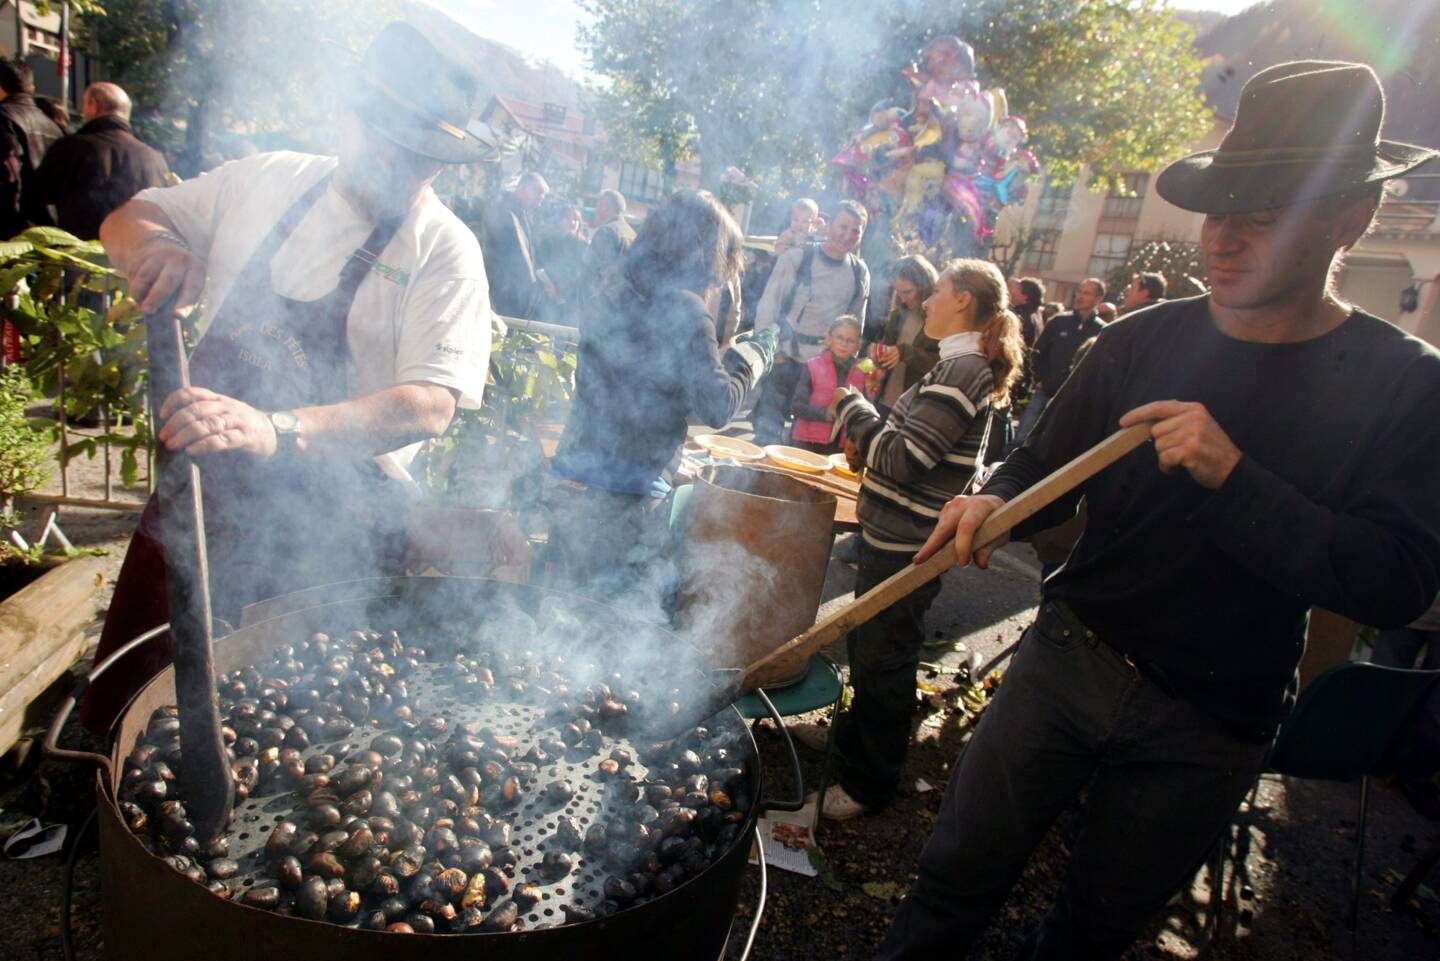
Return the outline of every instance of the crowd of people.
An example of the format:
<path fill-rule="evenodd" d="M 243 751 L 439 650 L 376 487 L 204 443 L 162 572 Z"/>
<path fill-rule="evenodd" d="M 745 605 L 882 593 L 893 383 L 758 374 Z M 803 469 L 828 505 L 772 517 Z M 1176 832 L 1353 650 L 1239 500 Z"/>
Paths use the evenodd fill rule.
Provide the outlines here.
<path fill-rule="evenodd" d="M 58 226 L 81 239 L 96 240 L 103 219 L 143 189 L 166 185 L 170 171 L 162 154 L 139 140 L 130 128 L 131 100 L 124 90 L 111 82 L 92 83 L 82 94 L 82 126 L 71 133 L 66 112 L 54 99 L 35 96 L 34 74 L 27 63 L 0 60 L 0 174 L 0 233 L 7 239 L 32 226 Z"/>
<path fill-rule="evenodd" d="M 858 253 L 870 218 L 860 203 L 796 201 L 770 255 L 745 263 L 745 240 L 730 213 L 707 191 L 677 190 L 634 228 L 620 192 L 600 192 L 589 228 L 578 205 L 545 203 L 551 186 L 533 171 L 490 205 L 478 236 L 441 203 L 430 185 L 445 166 L 477 161 L 483 146 L 464 130 L 480 92 L 472 76 L 408 24 L 392 23 L 366 51 L 339 121 L 338 157 L 263 152 L 170 187 L 163 159 L 132 136 L 124 90 L 100 83 L 84 91 L 84 126 L 66 136 L 39 106 L 26 68 L 0 64 L 5 230 L 50 222 L 102 242 L 143 309 L 201 306 L 204 332 L 190 359 L 194 385 L 166 397 L 157 412 L 158 442 L 193 457 L 203 475 L 216 616 L 232 620 L 246 603 L 301 586 L 394 571 L 413 452 L 483 400 L 492 312 L 580 328 L 576 398 L 542 498 L 550 520 L 547 579 L 661 615 L 665 503 L 690 422 L 723 428 L 750 405 L 756 440 L 842 455 L 860 472 L 857 593 L 942 549 L 985 567 L 992 550 L 970 551 L 973 535 L 988 515 L 1121 426 L 1148 423 L 1154 439 L 1017 529 L 1016 537 L 1059 531 L 1036 619 L 952 776 L 930 841 L 878 957 L 889 959 L 961 955 L 1003 901 L 1033 848 L 1061 811 L 1085 795 L 1064 889 L 1024 958 L 1117 958 L 1202 859 L 1254 780 L 1291 700 L 1308 610 L 1318 605 L 1379 627 L 1401 628 L 1427 611 L 1440 589 L 1440 504 L 1432 494 L 1440 453 L 1440 352 L 1338 299 L 1329 283 L 1340 257 L 1372 224 L 1385 183 L 1436 154 L 1379 138 L 1384 94 L 1364 65 L 1304 62 L 1264 70 L 1246 83 L 1232 129 L 1218 148 L 1175 161 L 1155 182 L 1166 200 L 1202 214 L 1208 295 L 1167 302 L 1164 276 L 1137 272 L 1115 306 L 1102 278 L 1080 282 L 1068 311 L 1047 300 L 1045 283 L 978 260 L 904 256 L 872 269 Z M 898 602 L 847 638 L 853 699 L 837 721 L 838 774 L 823 803 L 833 819 L 882 810 L 895 800 L 911 734 L 916 669 L 938 580 Z M 150 504 L 126 555 L 98 656 L 166 619 L 163 554 Z M 88 690 L 85 719 L 101 731 L 166 654 L 143 649 Z M 826 732 L 797 724 L 799 739 L 816 744 Z"/>

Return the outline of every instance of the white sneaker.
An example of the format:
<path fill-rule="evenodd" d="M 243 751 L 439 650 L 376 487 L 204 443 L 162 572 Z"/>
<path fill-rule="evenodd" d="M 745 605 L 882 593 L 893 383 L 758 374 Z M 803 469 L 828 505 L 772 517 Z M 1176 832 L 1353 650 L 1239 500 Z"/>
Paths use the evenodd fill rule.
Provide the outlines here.
<path fill-rule="evenodd" d="M 848 820 L 865 813 L 869 810 L 866 806 L 852 798 L 839 783 L 829 785 L 825 793 L 821 817 L 832 820 Z"/>
<path fill-rule="evenodd" d="M 787 725 L 787 729 L 792 738 L 806 747 L 816 751 L 822 752 L 826 750 L 832 727 L 824 726 L 814 723 L 796 723 Z"/>

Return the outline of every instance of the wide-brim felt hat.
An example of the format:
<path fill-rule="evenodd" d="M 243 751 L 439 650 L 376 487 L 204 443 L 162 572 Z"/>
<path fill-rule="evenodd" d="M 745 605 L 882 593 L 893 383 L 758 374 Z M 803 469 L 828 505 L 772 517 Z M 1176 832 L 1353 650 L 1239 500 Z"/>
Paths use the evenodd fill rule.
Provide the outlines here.
<path fill-rule="evenodd" d="M 1403 175 L 1440 154 L 1430 148 L 1380 139 L 1386 101 L 1377 75 L 1365 64 L 1327 61 L 1292 61 L 1256 73 L 1243 87 L 1234 123 L 1217 149 L 1194 153 L 1170 164 L 1156 179 L 1156 190 L 1164 199 L 1184 209 L 1213 214 L 1239 213 L 1277 208 L 1314 198 L 1348 192 Z"/>
<path fill-rule="evenodd" d="M 382 29 L 358 63 L 345 72 L 341 96 L 367 126 L 388 140 L 416 154 L 450 164 L 472 163 L 484 159 L 490 148 L 467 129 L 479 95 L 478 80 L 461 66 L 446 58 L 413 26 L 396 20 Z"/>

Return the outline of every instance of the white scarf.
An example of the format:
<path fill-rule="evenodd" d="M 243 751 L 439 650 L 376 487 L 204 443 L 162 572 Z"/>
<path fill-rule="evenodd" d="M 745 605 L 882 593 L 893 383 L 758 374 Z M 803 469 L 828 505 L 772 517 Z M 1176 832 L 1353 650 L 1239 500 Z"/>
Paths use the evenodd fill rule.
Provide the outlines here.
<path fill-rule="evenodd" d="M 946 336 L 939 341 L 939 349 L 941 360 L 947 360 L 969 353 L 982 354 L 981 346 L 981 332 L 972 330 Z"/>

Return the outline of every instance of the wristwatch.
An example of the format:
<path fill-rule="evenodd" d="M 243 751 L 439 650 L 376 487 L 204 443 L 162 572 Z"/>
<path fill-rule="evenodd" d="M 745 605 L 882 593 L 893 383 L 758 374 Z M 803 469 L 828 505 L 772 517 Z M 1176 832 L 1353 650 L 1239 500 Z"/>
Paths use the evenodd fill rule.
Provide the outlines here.
<path fill-rule="evenodd" d="M 277 446 L 277 454 L 293 455 L 298 449 L 298 443 L 301 432 L 301 422 L 293 410 L 283 410 L 270 413 L 269 420 L 276 434 Z"/>

